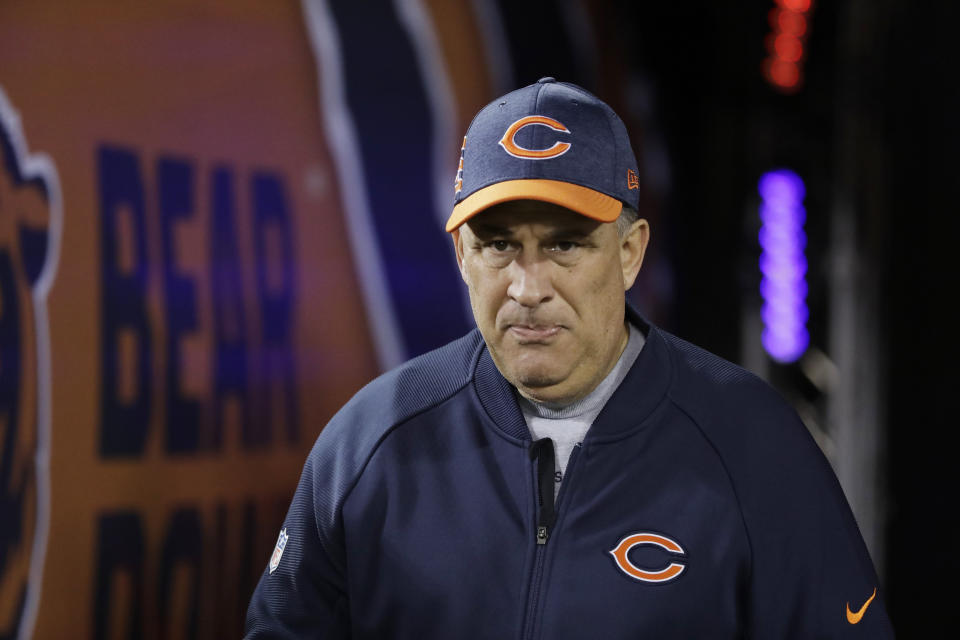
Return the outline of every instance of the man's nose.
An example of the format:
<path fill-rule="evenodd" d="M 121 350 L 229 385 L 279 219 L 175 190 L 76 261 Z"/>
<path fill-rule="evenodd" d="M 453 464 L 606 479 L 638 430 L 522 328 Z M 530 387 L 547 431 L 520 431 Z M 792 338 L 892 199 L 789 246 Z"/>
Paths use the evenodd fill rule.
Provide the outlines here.
<path fill-rule="evenodd" d="M 550 268 L 541 260 L 524 261 L 518 260 L 511 263 L 511 282 L 507 291 L 508 296 L 519 304 L 526 307 L 534 307 L 552 299 L 553 291 L 548 272 Z"/>

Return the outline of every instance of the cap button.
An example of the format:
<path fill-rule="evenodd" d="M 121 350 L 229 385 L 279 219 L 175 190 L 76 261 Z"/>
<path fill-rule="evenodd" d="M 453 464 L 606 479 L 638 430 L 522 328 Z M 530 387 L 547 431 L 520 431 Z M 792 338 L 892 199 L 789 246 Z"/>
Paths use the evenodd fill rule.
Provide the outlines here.
<path fill-rule="evenodd" d="M 555 78 L 551 77 L 544 77 L 538 80 L 539 85 L 540 84 L 552 83 L 556 82 Z"/>

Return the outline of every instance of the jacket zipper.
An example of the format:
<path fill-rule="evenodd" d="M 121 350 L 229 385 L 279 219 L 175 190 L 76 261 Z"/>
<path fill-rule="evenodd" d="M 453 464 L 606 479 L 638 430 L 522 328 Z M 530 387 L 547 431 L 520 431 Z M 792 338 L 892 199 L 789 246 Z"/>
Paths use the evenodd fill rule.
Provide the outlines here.
<path fill-rule="evenodd" d="M 543 438 L 532 443 L 529 451 L 530 457 L 534 462 L 537 513 L 535 529 L 535 541 L 536 545 L 534 562 L 529 589 L 524 628 L 522 638 L 526 640 L 532 638 L 535 616 L 538 606 L 543 573 L 546 544 L 552 532 L 556 517 L 554 490 L 555 456 L 553 443 L 550 438 Z"/>

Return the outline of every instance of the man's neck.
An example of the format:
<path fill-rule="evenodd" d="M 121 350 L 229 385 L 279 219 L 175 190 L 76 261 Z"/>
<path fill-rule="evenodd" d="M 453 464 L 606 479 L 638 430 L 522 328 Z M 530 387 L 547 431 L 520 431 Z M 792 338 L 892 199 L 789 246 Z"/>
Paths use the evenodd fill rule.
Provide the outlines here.
<path fill-rule="evenodd" d="M 550 420 L 562 420 L 590 416 L 589 423 L 593 420 L 625 378 L 645 344 L 645 337 L 639 329 L 631 327 L 628 333 L 628 339 L 623 351 L 608 373 L 587 395 L 568 403 L 542 402 L 527 396 L 521 396 L 520 401 L 523 412 L 529 418 L 534 416 Z"/>
<path fill-rule="evenodd" d="M 584 385 L 577 393 L 564 397 L 544 397 L 537 393 L 537 389 L 527 390 L 516 386 L 519 394 L 524 398 L 534 403 L 554 410 L 573 405 L 593 393 L 608 376 L 620 360 L 629 342 L 631 335 L 629 323 L 625 320 L 618 345 L 608 359 L 608 365 L 603 369 L 602 373 L 590 381 L 589 385 Z"/>

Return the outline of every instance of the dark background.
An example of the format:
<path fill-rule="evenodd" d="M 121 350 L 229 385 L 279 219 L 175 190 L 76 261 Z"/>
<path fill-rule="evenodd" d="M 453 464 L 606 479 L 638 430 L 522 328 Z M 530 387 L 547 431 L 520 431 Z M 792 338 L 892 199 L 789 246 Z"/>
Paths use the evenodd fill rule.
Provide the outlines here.
<path fill-rule="evenodd" d="M 739 361 L 743 302 L 760 282 L 756 267 L 756 186 L 759 175 L 773 167 L 788 166 L 805 178 L 806 189 L 811 342 L 825 348 L 830 332 L 826 273 L 830 265 L 831 219 L 840 200 L 852 207 L 860 270 L 876 292 L 881 414 L 886 416 L 880 467 L 886 496 L 885 553 L 874 561 L 882 567 L 890 614 L 900 637 L 919 637 L 949 628 L 960 619 L 952 600 L 958 567 L 954 430 L 958 421 L 948 408 L 956 385 L 953 300 L 957 293 L 957 147 L 960 142 L 957 38 L 960 16 L 955 2 L 813 2 L 802 86 L 792 95 L 776 91 L 761 74 L 772 1 L 639 3 L 615 0 L 576 4 L 559 2 L 499 3 L 513 55 L 514 82 L 519 87 L 546 75 L 575 81 L 604 97 L 626 120 L 647 173 L 646 213 L 653 223 L 652 261 L 657 274 L 642 293 L 644 308 L 666 328 L 729 359 Z M 811 393 L 793 367 L 776 365 L 770 374 L 784 392 Z M 586 31 L 574 16 L 583 7 L 590 20 Z"/>

